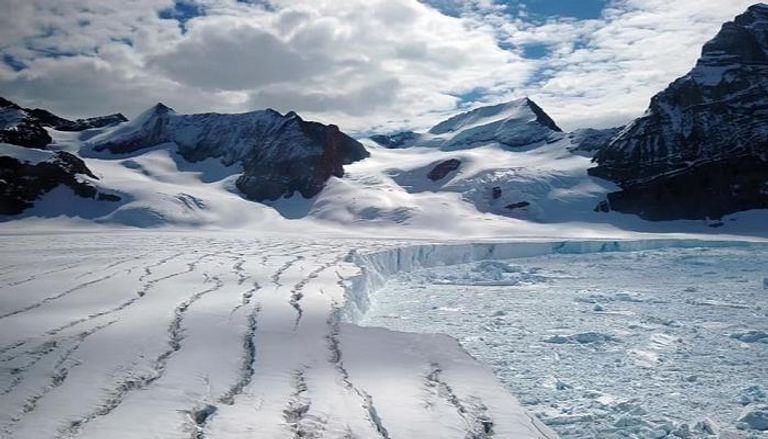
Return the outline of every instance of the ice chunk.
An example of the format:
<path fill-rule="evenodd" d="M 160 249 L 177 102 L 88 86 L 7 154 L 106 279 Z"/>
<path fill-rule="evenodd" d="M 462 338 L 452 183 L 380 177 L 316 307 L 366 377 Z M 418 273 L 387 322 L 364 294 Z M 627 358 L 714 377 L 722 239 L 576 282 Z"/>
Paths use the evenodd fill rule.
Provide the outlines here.
<path fill-rule="evenodd" d="M 715 422 L 708 418 L 703 418 L 705 419 L 700 420 L 696 423 L 694 427 L 694 431 L 710 435 L 717 435 L 719 430 L 718 426 Z"/>
<path fill-rule="evenodd" d="M 747 429 L 763 431 L 768 431 L 768 406 L 764 405 L 750 409 L 739 419 L 739 423 L 737 426 L 743 429 Z"/>
<path fill-rule="evenodd" d="M 751 330 L 746 332 L 741 333 L 737 333 L 731 334 L 731 338 L 733 338 L 746 343 L 768 343 L 768 335 L 765 331 L 755 330 Z"/>
<path fill-rule="evenodd" d="M 590 344 L 600 344 L 612 341 L 618 341 L 618 339 L 610 335 L 597 332 L 584 332 L 568 335 L 555 335 L 544 340 L 546 343 L 563 344 L 569 343 Z"/>
<path fill-rule="evenodd" d="M 768 400 L 768 396 L 763 388 L 760 386 L 754 385 L 756 386 L 751 386 L 743 390 L 740 395 L 738 401 L 743 405 L 747 405 L 756 402 L 764 402 Z"/>

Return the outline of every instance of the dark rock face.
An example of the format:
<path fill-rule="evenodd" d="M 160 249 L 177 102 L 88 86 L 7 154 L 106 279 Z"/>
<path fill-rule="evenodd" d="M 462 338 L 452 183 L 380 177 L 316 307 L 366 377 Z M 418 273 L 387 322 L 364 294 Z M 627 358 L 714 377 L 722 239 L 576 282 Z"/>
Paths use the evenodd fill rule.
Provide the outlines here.
<path fill-rule="evenodd" d="M 391 134 L 386 134 L 374 135 L 370 137 L 371 140 L 384 147 L 392 149 L 405 147 L 410 145 L 417 141 L 420 138 L 419 134 L 412 131 L 404 131 Z"/>
<path fill-rule="evenodd" d="M 0 142 L 12 144 L 31 148 L 44 149 L 52 140 L 50 136 L 45 130 L 43 125 L 36 119 L 30 116 L 27 111 L 14 103 L 0 97 Z"/>
<path fill-rule="evenodd" d="M 244 173 L 236 182 L 238 189 L 250 199 L 259 201 L 266 200 L 273 200 L 297 191 L 305 198 L 310 198 L 318 194 L 324 187 L 326 182 L 331 176 L 340 177 L 344 175 L 343 166 L 365 158 L 369 155 L 360 143 L 342 133 L 335 125 L 326 126 L 319 123 L 302 121 L 296 116 L 296 125 L 290 124 L 292 129 L 298 129 L 312 145 L 312 152 L 303 156 L 272 160 L 263 160 L 261 155 L 256 155 L 245 166 Z"/>
<path fill-rule="evenodd" d="M 73 121 L 62 118 L 46 110 L 23 108 L 12 102 L 0 97 L 0 142 L 38 149 L 44 149 L 53 140 L 45 129 L 47 127 L 62 131 L 80 131 L 92 128 L 98 128 L 123 122 L 127 120 L 121 113 Z"/>
<path fill-rule="evenodd" d="M 449 159 L 438 164 L 429 172 L 427 176 L 430 180 L 435 181 L 440 180 L 444 178 L 450 173 L 458 169 L 461 165 L 461 161 L 457 159 Z"/>
<path fill-rule="evenodd" d="M 50 160 L 34 164 L 24 163 L 10 156 L 0 156 L 0 214 L 7 215 L 15 215 L 32 206 L 34 201 L 44 194 L 63 184 L 70 188 L 79 196 L 86 198 L 109 201 L 119 201 L 120 197 L 110 194 L 99 193 L 95 187 L 87 183 L 78 181 L 77 175 L 81 174 L 96 178 L 82 160 L 67 152 L 55 152 Z"/>
<path fill-rule="evenodd" d="M 42 126 L 30 119 L 24 119 L 11 128 L 0 130 L 0 142 L 12 144 L 32 148 L 45 149 L 47 145 L 51 143 L 52 139 Z"/>
<path fill-rule="evenodd" d="M 611 209 L 621 212 L 635 214 L 645 219 L 657 220 L 719 218 L 730 213 L 757 208 L 768 208 L 768 162 L 745 157 L 736 157 L 729 160 L 720 160 L 716 162 L 706 162 L 686 170 L 682 173 L 670 175 L 627 186 L 622 191 L 609 194 L 607 206 L 601 203 L 601 210 Z"/>
<path fill-rule="evenodd" d="M 510 209 L 511 210 L 525 208 L 531 205 L 530 204 L 530 203 L 526 201 L 522 201 L 520 202 L 512 203 L 505 206 L 506 209 Z"/>
<path fill-rule="evenodd" d="M 608 145 L 597 152 L 594 159 L 599 166 L 591 169 L 589 174 L 618 182 L 623 191 L 609 195 L 610 209 L 635 214 L 650 220 L 716 218 L 738 211 L 768 207 L 768 99 L 768 5 L 759 4 L 751 7 L 732 22 L 726 23 L 716 37 L 705 45 L 695 68 L 688 74 L 672 83 L 667 89 L 653 97 L 646 115 L 630 124 Z"/>
<path fill-rule="evenodd" d="M 175 143 L 179 153 L 188 161 L 195 162 L 211 158 L 218 159 L 225 165 L 241 164 L 244 172 L 236 182 L 237 187 L 247 198 L 257 201 L 272 200 L 298 192 L 307 199 L 318 194 L 331 176 L 343 177 L 343 166 L 364 158 L 370 155 L 361 144 L 343 133 L 335 126 L 305 121 L 293 112 L 283 115 L 273 110 L 269 110 L 238 114 L 219 114 L 213 113 L 180 115 L 162 104 L 158 104 L 137 118 L 105 136 L 94 139 L 94 150 L 108 150 L 114 153 L 128 153 L 169 142 Z"/>

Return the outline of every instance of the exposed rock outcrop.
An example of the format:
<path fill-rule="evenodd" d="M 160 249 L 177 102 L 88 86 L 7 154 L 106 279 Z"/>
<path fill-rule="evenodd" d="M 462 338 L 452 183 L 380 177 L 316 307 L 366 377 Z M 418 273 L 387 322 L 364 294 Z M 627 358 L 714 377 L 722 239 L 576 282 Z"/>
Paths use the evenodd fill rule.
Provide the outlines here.
<path fill-rule="evenodd" d="M 79 176 L 83 175 L 94 179 L 98 179 L 87 167 L 83 161 L 72 154 L 65 152 L 55 152 L 46 160 L 30 163 L 8 155 L 0 155 L 0 214 L 7 215 L 15 215 L 32 206 L 36 199 L 60 185 L 64 185 L 72 189 L 76 195 L 86 198 L 108 201 L 119 201 L 121 197 L 111 194 L 100 193 L 92 184 L 82 180 Z"/>
<path fill-rule="evenodd" d="M 437 181 L 442 179 L 452 172 L 458 169 L 461 165 L 461 161 L 457 159 L 451 159 L 438 163 L 427 175 L 428 178 L 433 181 Z"/>
<path fill-rule="evenodd" d="M 623 129 L 623 127 L 615 127 L 617 128 L 597 129 L 588 128 L 575 130 L 567 135 L 573 145 L 569 150 L 573 152 L 595 153 L 607 147 L 611 142 Z"/>

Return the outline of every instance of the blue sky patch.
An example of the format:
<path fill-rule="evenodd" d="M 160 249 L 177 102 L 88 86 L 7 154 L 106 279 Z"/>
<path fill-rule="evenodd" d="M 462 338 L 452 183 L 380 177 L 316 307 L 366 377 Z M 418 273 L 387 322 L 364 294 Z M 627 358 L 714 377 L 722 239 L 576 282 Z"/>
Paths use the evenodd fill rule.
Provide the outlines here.
<path fill-rule="evenodd" d="M 520 5 L 524 6 L 528 13 L 535 18 L 547 19 L 554 16 L 565 17 L 570 17 L 578 19 L 593 19 L 600 18 L 603 10 L 608 3 L 608 0 L 497 0 L 497 3 L 506 4 L 517 10 Z"/>
<path fill-rule="evenodd" d="M 478 101 L 483 98 L 486 94 L 485 90 L 480 88 L 475 88 L 469 92 L 461 94 L 457 94 L 453 95 L 455 97 L 459 99 L 458 105 L 462 106 Z"/>
<path fill-rule="evenodd" d="M 173 7 L 161 10 L 158 15 L 161 19 L 174 19 L 178 21 L 180 26 L 184 31 L 186 28 L 186 23 L 193 18 L 201 16 L 205 14 L 203 7 L 192 1 L 186 0 L 176 0 Z"/>
<path fill-rule="evenodd" d="M 523 56 L 528 59 L 539 59 L 546 58 L 550 53 L 550 49 L 548 45 L 544 44 L 529 44 L 523 46 Z"/>
<path fill-rule="evenodd" d="M 507 6 L 507 10 L 510 15 L 517 16 L 520 10 L 524 9 L 530 18 L 541 21 L 554 17 L 569 17 L 582 20 L 600 18 L 603 10 L 610 0 L 494 0 L 495 4 Z M 471 8 L 471 4 L 460 0 L 420 0 L 437 9 L 446 15 L 459 17 L 467 6 Z"/>

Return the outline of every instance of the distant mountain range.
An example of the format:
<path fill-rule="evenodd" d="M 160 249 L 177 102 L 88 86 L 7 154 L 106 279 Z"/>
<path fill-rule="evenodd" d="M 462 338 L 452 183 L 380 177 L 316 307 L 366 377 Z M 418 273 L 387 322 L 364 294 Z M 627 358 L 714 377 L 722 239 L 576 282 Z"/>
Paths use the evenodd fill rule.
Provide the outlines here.
<path fill-rule="evenodd" d="M 233 114 L 210 113 L 182 115 L 159 103 L 130 122 L 121 114 L 71 121 L 40 109 L 26 109 L 0 97 L 0 213 L 16 218 L 20 214 L 48 214 L 28 209 L 60 185 L 70 188 L 75 195 L 112 206 L 83 213 L 82 217 L 140 225 L 174 222 L 181 217 L 192 224 L 216 222 L 215 206 L 235 196 L 272 205 L 285 216 L 308 215 L 340 222 L 379 221 L 410 222 L 429 215 L 437 195 L 441 205 L 466 202 L 473 210 L 457 206 L 457 217 L 490 214 L 534 221 L 602 221 L 612 211 L 636 215 L 646 220 L 717 219 L 735 212 L 768 208 L 768 5 L 757 4 L 728 24 L 705 46 L 695 68 L 653 98 L 646 114 L 623 128 L 563 132 L 544 110 L 528 98 L 476 109 L 451 117 L 423 133 L 408 131 L 355 140 L 334 126 L 306 121 L 293 112 L 284 115 L 272 110 Z M 188 169 L 195 169 L 197 178 L 188 180 Z M 169 159 L 179 176 L 163 164 Z M 285 199 L 294 200 L 291 208 L 285 207 Z"/>

